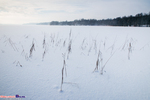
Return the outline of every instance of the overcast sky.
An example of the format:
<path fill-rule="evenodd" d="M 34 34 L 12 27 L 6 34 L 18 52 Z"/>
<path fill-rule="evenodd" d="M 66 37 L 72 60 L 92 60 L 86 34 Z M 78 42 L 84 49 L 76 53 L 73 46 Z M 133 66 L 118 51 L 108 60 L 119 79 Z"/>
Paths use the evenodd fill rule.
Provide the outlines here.
<path fill-rule="evenodd" d="M 150 0 L 0 0 L 0 24 L 15 24 L 34 23 L 43 22 L 58 21 L 62 21 L 69 20 L 67 21 L 84 18 L 87 19 L 103 19 L 120 17 L 124 16 L 135 15 L 138 13 L 149 13 L 150 11 Z"/>

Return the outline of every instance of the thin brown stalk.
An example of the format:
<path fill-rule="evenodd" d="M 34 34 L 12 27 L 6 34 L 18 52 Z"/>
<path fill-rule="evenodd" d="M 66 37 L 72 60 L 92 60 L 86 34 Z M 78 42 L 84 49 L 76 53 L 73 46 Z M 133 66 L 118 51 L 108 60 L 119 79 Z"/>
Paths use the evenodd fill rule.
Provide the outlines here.
<path fill-rule="evenodd" d="M 101 76 L 103 74 L 103 70 L 108 62 L 110 60 L 117 50 L 108 58 L 108 59 L 101 69 L 101 74 L 100 72 Z"/>
<path fill-rule="evenodd" d="M 67 59 L 69 59 L 69 54 L 71 53 L 72 47 L 71 49 L 72 41 L 71 39 L 68 46 L 68 52 Z"/>
<path fill-rule="evenodd" d="M 128 60 L 130 60 L 130 54 L 132 51 L 132 47 L 131 43 L 129 43 L 128 52 Z"/>
<path fill-rule="evenodd" d="M 32 57 L 33 49 L 35 52 L 35 46 L 33 41 L 32 43 L 32 47 L 30 49 L 30 56 L 28 57 Z"/>
<path fill-rule="evenodd" d="M 99 49 L 98 58 L 97 56 L 96 66 L 93 72 L 98 71 L 98 67 L 100 66 L 100 62 L 99 58 L 101 53 Z"/>
<path fill-rule="evenodd" d="M 45 46 L 45 36 L 44 34 L 43 45 L 43 49 Z"/>
<path fill-rule="evenodd" d="M 64 70 L 67 77 L 66 65 L 65 56 L 65 54 L 63 54 L 64 59 L 63 62 L 62 75 L 61 83 L 61 87 L 60 91 L 62 91 L 62 86 L 64 82 Z"/>

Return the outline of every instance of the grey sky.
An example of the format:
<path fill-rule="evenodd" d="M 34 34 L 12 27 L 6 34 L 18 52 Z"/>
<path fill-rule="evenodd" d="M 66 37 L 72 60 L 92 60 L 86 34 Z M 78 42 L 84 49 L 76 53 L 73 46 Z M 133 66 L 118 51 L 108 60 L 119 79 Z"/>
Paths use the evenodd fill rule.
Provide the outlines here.
<path fill-rule="evenodd" d="M 0 0 L 0 24 L 17 24 L 30 23 L 45 22 L 49 22 L 55 20 L 55 21 L 72 20 L 84 18 L 87 19 L 102 19 L 119 17 L 131 15 L 134 15 L 138 13 L 146 13 L 150 12 L 150 0 Z"/>

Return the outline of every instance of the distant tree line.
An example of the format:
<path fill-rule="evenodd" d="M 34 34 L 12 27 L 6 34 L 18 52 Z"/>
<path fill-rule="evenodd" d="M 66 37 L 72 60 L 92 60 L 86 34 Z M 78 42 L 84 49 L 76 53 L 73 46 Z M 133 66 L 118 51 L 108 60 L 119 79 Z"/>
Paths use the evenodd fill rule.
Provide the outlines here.
<path fill-rule="evenodd" d="M 76 25 L 74 26 L 79 25 L 87 25 L 96 26 L 101 25 L 106 26 L 110 25 L 108 26 L 140 26 L 138 27 L 143 26 L 150 27 L 150 13 L 148 14 L 138 13 L 140 14 L 138 14 L 134 16 L 131 15 L 127 17 L 126 16 L 122 17 L 118 17 L 113 19 L 104 19 L 100 20 L 92 19 L 83 19 L 71 21 L 64 21 L 58 22 L 60 21 L 54 21 L 50 22 L 50 25 Z"/>

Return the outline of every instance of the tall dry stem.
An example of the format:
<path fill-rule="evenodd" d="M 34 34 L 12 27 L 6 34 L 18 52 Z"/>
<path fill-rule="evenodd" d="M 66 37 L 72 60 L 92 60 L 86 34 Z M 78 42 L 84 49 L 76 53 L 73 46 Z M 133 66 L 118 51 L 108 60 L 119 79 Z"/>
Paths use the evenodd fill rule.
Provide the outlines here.
<path fill-rule="evenodd" d="M 97 56 L 96 66 L 93 72 L 98 71 L 99 68 L 98 67 L 100 66 L 100 62 L 99 58 L 101 54 L 101 51 L 99 49 L 98 58 Z"/>
<path fill-rule="evenodd" d="M 129 43 L 128 52 L 128 60 L 130 60 L 130 54 L 132 51 L 132 47 L 131 43 Z"/>
<path fill-rule="evenodd" d="M 117 50 L 108 58 L 108 59 L 105 64 L 101 67 L 101 71 L 100 74 L 103 75 L 103 71 L 106 65 L 115 53 Z"/>
<path fill-rule="evenodd" d="M 35 45 L 33 40 L 32 42 L 32 47 L 30 49 L 30 53 L 29 57 L 32 57 L 33 49 L 35 52 Z"/>
<path fill-rule="evenodd" d="M 66 65 L 65 56 L 65 54 L 63 54 L 63 58 L 64 58 L 63 62 L 62 75 L 61 83 L 61 87 L 60 91 L 62 91 L 62 86 L 64 82 L 64 71 L 67 77 Z"/>
<path fill-rule="evenodd" d="M 44 34 L 43 44 L 43 48 L 44 48 L 46 43 L 45 42 L 45 36 Z"/>
<path fill-rule="evenodd" d="M 71 44 L 72 46 L 72 40 L 70 40 L 68 47 L 68 52 L 67 59 L 69 59 L 69 54 L 70 54 L 72 49 Z"/>

